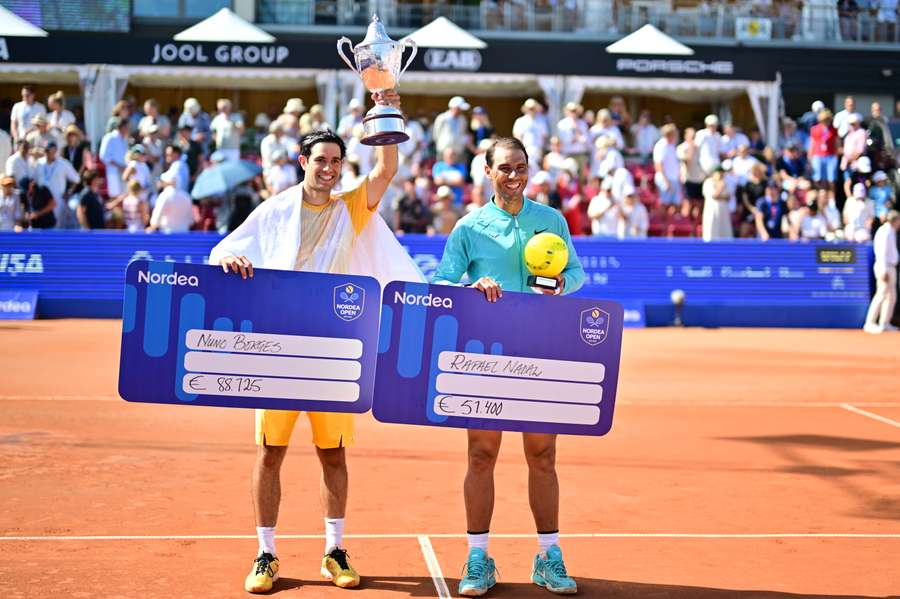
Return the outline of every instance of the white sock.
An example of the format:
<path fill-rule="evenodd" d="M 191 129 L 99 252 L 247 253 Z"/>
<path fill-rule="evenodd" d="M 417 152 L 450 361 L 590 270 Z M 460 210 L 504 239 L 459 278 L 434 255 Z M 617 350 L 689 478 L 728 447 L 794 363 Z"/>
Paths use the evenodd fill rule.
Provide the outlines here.
<path fill-rule="evenodd" d="M 540 552 L 546 554 L 547 550 L 553 545 L 559 545 L 559 532 L 557 531 L 547 533 L 537 533 Z"/>
<path fill-rule="evenodd" d="M 325 542 L 325 551 L 327 555 L 331 550 L 335 548 L 343 548 L 342 540 L 344 529 L 344 518 L 325 518 L 325 533 L 326 537 Z"/>
<path fill-rule="evenodd" d="M 274 556 L 277 555 L 275 547 L 275 526 L 271 527 L 256 527 L 259 544 L 259 556 L 263 553 L 268 553 Z"/>
<path fill-rule="evenodd" d="M 469 550 L 477 548 L 482 550 L 487 554 L 489 539 L 489 532 L 480 533 L 467 533 Z"/>

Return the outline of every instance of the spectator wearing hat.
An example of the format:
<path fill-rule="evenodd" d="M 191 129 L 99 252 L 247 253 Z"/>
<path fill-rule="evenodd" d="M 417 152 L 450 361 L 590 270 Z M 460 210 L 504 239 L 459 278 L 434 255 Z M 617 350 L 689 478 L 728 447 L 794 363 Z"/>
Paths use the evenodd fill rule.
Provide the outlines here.
<path fill-rule="evenodd" d="M 35 117 L 46 114 L 46 109 L 43 104 L 35 101 L 36 96 L 32 85 L 24 85 L 21 90 L 21 94 L 22 100 L 14 104 L 11 110 L 10 119 L 11 134 L 14 142 L 25 138 L 32 125 L 32 122 Z"/>
<path fill-rule="evenodd" d="M 891 319 L 897 299 L 897 278 L 898 256 L 897 233 L 900 228 L 900 213 L 893 210 L 887 213 L 885 222 L 880 226 L 875 234 L 873 242 L 874 260 L 873 270 L 876 281 L 876 291 L 868 310 L 864 327 L 865 331 L 871 333 L 880 333 L 888 331 L 897 331 L 896 327 L 891 324 Z"/>
<path fill-rule="evenodd" d="M 812 128 L 818 123 L 818 114 L 826 108 L 824 102 L 817 100 L 811 104 L 811 109 L 802 115 L 798 120 L 800 127 L 807 132 L 810 132 Z"/>
<path fill-rule="evenodd" d="M 702 191 L 704 198 L 702 217 L 702 237 L 704 241 L 709 241 L 730 239 L 734 237 L 732 225 L 731 212 L 729 205 L 731 194 L 726 178 L 724 169 L 720 165 L 703 184 Z"/>
<path fill-rule="evenodd" d="M 358 124 L 362 123 L 364 106 L 361 100 L 357 98 L 352 98 L 349 102 L 347 108 L 347 113 L 340 118 L 337 130 L 337 134 L 343 138 L 345 142 L 349 141 L 352 134 L 353 127 Z"/>
<path fill-rule="evenodd" d="M 677 146 L 678 138 L 678 130 L 674 124 L 668 123 L 662 127 L 661 132 L 662 136 L 653 147 L 652 158 L 655 171 L 654 182 L 659 192 L 660 201 L 663 205 L 677 207 L 682 201 L 681 178 L 681 164 L 678 158 Z"/>
<path fill-rule="evenodd" d="M 618 220 L 617 237 L 620 239 L 643 239 L 647 238 L 649 226 L 649 214 L 647 209 L 642 202 L 638 201 L 635 186 L 629 186 L 623 189 L 623 199 L 618 210 Z"/>
<path fill-rule="evenodd" d="M 868 198 L 868 191 L 865 183 L 856 183 L 853 187 L 851 196 L 847 198 L 843 208 L 844 236 L 846 240 L 863 243 L 871 240 L 871 232 L 875 215 L 874 202 Z"/>
<path fill-rule="evenodd" d="M 550 133 L 546 120 L 543 116 L 543 107 L 535 98 L 528 98 L 521 107 L 522 116 L 518 117 L 513 125 L 512 135 L 522 143 L 526 149 L 527 154 L 533 158 L 530 162 L 531 166 L 539 164 L 544 152 Z"/>
<path fill-rule="evenodd" d="M 473 108 L 469 128 L 470 137 L 474 146 L 477 147 L 482 141 L 486 139 L 490 140 L 494 135 L 495 131 L 492 125 L 487 111 L 481 106 L 477 106 Z"/>
<path fill-rule="evenodd" d="M 868 191 L 868 197 L 873 201 L 875 217 L 879 223 L 884 223 L 887 212 L 896 207 L 894 193 L 888 177 L 884 171 L 876 171 L 872 177 L 872 185 Z"/>
<path fill-rule="evenodd" d="M 60 147 L 65 144 L 64 133 L 70 125 L 75 125 L 76 120 L 74 114 L 65 108 L 65 96 L 62 91 L 58 91 L 48 97 L 47 106 L 49 110 L 46 116 L 50 133 Z"/>
<path fill-rule="evenodd" d="M 127 165 L 126 160 L 129 147 L 128 140 L 129 122 L 127 118 L 121 118 L 114 130 L 104 135 L 100 145 L 99 154 L 100 160 L 104 163 L 106 170 L 107 191 L 110 198 L 116 198 L 124 193 L 122 174 Z"/>
<path fill-rule="evenodd" d="M 448 187 L 452 191 L 453 197 L 453 209 L 461 210 L 463 201 L 464 189 L 466 178 L 466 165 L 460 161 L 458 153 L 452 148 L 446 148 L 442 155 L 442 160 L 435 163 L 432 169 L 432 176 L 435 185 Z"/>
<path fill-rule="evenodd" d="M 66 127 L 64 134 L 64 145 L 61 146 L 61 151 L 62 157 L 69 161 L 80 176 L 92 165 L 93 157 L 90 150 L 90 144 L 84 139 L 84 135 L 77 125 L 71 124 Z"/>
<path fill-rule="evenodd" d="M 654 147 L 661 136 L 661 131 L 651 122 L 651 114 L 649 110 L 642 110 L 639 114 L 638 120 L 631 128 L 631 133 L 635 149 L 643 162 L 645 162 L 651 159 Z"/>
<path fill-rule="evenodd" d="M 127 156 L 128 163 L 122 174 L 123 182 L 127 185 L 131 181 L 137 181 L 140 187 L 138 194 L 142 200 L 147 202 L 152 205 L 151 195 L 154 185 L 154 180 L 147 162 L 146 152 L 145 147 L 141 144 L 136 144 L 131 147 Z"/>
<path fill-rule="evenodd" d="M 784 237 L 785 220 L 789 212 L 789 207 L 783 198 L 779 184 L 774 180 L 770 180 L 766 188 L 765 196 L 759 199 L 756 203 L 754 212 L 758 237 L 764 241 L 771 239 L 780 239 Z"/>
<path fill-rule="evenodd" d="M 245 128 L 243 119 L 240 114 L 233 112 L 232 101 L 226 98 L 219 98 L 217 102 L 217 114 L 210 124 L 210 130 L 214 139 L 216 151 L 220 152 L 226 161 L 236 161 L 240 159 L 240 143 Z"/>
<path fill-rule="evenodd" d="M 267 170 L 264 176 L 265 185 L 270 197 L 273 197 L 279 193 L 291 187 L 295 186 L 298 182 L 296 169 L 288 163 L 288 156 L 286 151 L 282 148 L 277 148 L 271 155 L 272 164 Z"/>
<path fill-rule="evenodd" d="M 191 139 L 199 144 L 205 157 L 208 154 L 211 131 L 210 127 L 211 121 L 208 113 L 202 110 L 201 103 L 195 98 L 191 97 L 186 99 L 183 105 L 183 111 L 178 120 L 177 125 L 179 129 L 186 127 L 191 127 Z"/>
<path fill-rule="evenodd" d="M 442 235 L 449 235 L 459 219 L 459 212 L 454 206 L 454 192 L 448 185 L 441 185 L 436 192 L 432 208 L 433 222 L 431 230 L 433 234 Z"/>
<path fill-rule="evenodd" d="M 31 157 L 30 146 L 26 139 L 20 139 L 16 144 L 16 152 L 7 159 L 4 166 L 4 170 L 3 174 L 13 177 L 19 189 L 23 190 L 27 189 L 29 182 L 34 179 L 34 175 L 35 165 Z"/>
<path fill-rule="evenodd" d="M 444 156 L 444 152 L 449 148 L 454 150 L 457 156 L 462 156 L 468 145 L 468 121 L 463 113 L 471 108 L 462 96 L 453 96 L 448 103 L 448 110 L 438 115 L 435 119 L 432 129 L 432 136 L 438 156 Z"/>
<path fill-rule="evenodd" d="M 311 107 L 309 111 L 301 116 L 299 122 L 299 131 L 301 137 L 317 131 L 331 130 L 331 126 L 327 121 L 325 117 L 324 107 L 320 104 L 316 104 Z"/>
<path fill-rule="evenodd" d="M 11 176 L 5 175 L 0 178 L 0 231 L 17 231 L 21 230 L 21 222 L 24 216 L 24 208 L 19 194 L 16 188 L 16 180 Z"/>
<path fill-rule="evenodd" d="M 83 189 L 78 196 L 76 211 L 77 220 L 81 228 L 85 230 L 102 229 L 106 227 L 106 213 L 105 206 L 100 194 L 103 183 L 103 178 L 97 171 L 89 170 L 84 173 L 82 180 Z M 121 196 L 111 202 L 110 206 L 117 206 L 125 196 Z"/>
<path fill-rule="evenodd" d="M 854 96 L 847 96 L 844 101 L 844 109 L 834 114 L 833 120 L 833 124 L 837 131 L 839 137 L 843 140 L 850 131 L 850 121 L 851 117 L 856 117 L 861 124 L 863 119 L 862 114 L 856 111 Z"/>
<path fill-rule="evenodd" d="M 696 133 L 694 142 L 698 149 L 698 157 L 700 165 L 707 177 L 711 175 L 721 163 L 723 153 L 723 146 L 722 135 L 718 132 L 719 120 L 716 115 L 711 114 L 705 117 L 704 122 L 705 128 Z"/>
<path fill-rule="evenodd" d="M 56 138 L 50 131 L 49 126 L 49 122 L 44 114 L 38 114 L 32 121 L 32 127 L 26 136 L 26 138 L 33 149 L 45 149 L 50 142 L 58 145 Z"/>
<path fill-rule="evenodd" d="M 582 106 L 574 102 L 568 102 L 564 110 L 565 115 L 557 125 L 557 134 L 559 145 L 558 152 L 567 158 L 574 158 L 582 169 L 587 165 L 593 150 L 591 133 L 588 124 L 582 117 L 584 111 Z M 553 143 L 551 137 L 551 151 L 553 151 Z"/>
<path fill-rule="evenodd" d="M 838 133 L 834 126 L 831 111 L 824 109 L 818 113 L 818 123 L 810 130 L 810 143 L 808 153 L 809 160 L 812 170 L 812 180 L 820 189 L 834 189 L 838 165 L 838 150 L 839 142 Z"/>
<path fill-rule="evenodd" d="M 620 150 L 624 150 L 625 146 L 621 131 L 612 118 L 612 113 L 607 109 L 602 109 L 597 112 L 595 123 L 589 130 L 592 138 L 592 143 L 596 143 L 596 139 L 602 136 L 610 136 L 615 142 L 615 147 Z"/>
<path fill-rule="evenodd" d="M 707 175 L 700 165 L 699 156 L 699 149 L 696 145 L 696 131 L 693 127 L 689 127 L 684 130 L 684 140 L 676 149 L 677 156 L 680 162 L 680 180 L 683 185 L 684 196 L 693 203 L 703 201 L 702 185 Z"/>
<path fill-rule="evenodd" d="M 35 179 L 37 186 L 47 188 L 55 202 L 55 208 L 56 226 L 60 228 L 74 228 L 78 225 L 74 215 L 74 209 L 68 205 L 67 200 L 74 185 L 80 182 L 79 175 L 67 160 L 58 156 L 58 150 L 55 142 L 50 142 L 45 149 L 45 155 L 37 161 L 35 172 Z"/>
<path fill-rule="evenodd" d="M 293 117 L 298 121 L 301 116 L 306 110 L 305 104 L 301 98 L 291 98 L 287 100 L 282 112 Z"/>

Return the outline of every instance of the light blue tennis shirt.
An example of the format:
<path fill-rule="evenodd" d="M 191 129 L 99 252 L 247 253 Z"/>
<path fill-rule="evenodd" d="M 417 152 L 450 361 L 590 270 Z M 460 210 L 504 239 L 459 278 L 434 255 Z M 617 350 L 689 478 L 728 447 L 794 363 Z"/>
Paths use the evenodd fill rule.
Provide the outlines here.
<path fill-rule="evenodd" d="M 434 276 L 434 284 L 458 284 L 466 273 L 472 283 L 483 277 L 489 277 L 498 282 L 503 290 L 534 293 L 527 283 L 529 273 L 524 260 L 524 249 L 529 240 L 536 234 L 547 231 L 560 236 L 567 243 L 569 257 L 568 262 L 562 273 L 565 280 L 563 293 L 568 294 L 577 291 L 583 284 L 585 275 L 572 243 L 565 219 L 559 211 L 525 198 L 521 211 L 515 216 L 497 207 L 492 198 L 490 202 L 467 215 L 458 222 L 448 238 L 441 261 Z"/>

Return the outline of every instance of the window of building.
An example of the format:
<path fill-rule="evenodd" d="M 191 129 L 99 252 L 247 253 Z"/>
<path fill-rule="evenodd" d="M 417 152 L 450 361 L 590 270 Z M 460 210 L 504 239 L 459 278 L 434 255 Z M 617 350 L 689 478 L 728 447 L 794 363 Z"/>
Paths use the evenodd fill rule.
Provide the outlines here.
<path fill-rule="evenodd" d="M 232 0 L 134 0 L 133 9 L 134 18 L 165 19 L 176 19 L 193 20 L 200 19 L 210 16 L 222 8 L 232 8 Z"/>

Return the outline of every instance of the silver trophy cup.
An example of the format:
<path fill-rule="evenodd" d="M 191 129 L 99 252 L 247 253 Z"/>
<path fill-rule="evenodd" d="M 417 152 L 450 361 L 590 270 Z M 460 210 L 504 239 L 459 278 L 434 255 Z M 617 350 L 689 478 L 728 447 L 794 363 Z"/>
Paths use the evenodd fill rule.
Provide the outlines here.
<path fill-rule="evenodd" d="M 337 43 L 338 54 L 350 68 L 360 76 L 365 87 L 372 93 L 396 88 L 400 77 L 410 65 L 417 52 L 417 45 L 410 39 L 400 42 L 392 40 L 387 34 L 377 15 L 374 15 L 364 40 L 354 47 L 349 39 L 345 37 L 340 38 Z M 389 105 L 376 104 L 366 115 L 363 120 L 365 132 L 360 142 L 372 146 L 400 144 L 410 138 L 405 132 L 405 120 L 401 111 Z M 412 51 L 405 65 L 401 70 L 401 61 L 404 49 L 407 45 Z M 349 45 L 354 61 L 350 60 L 343 50 L 343 44 Z"/>

